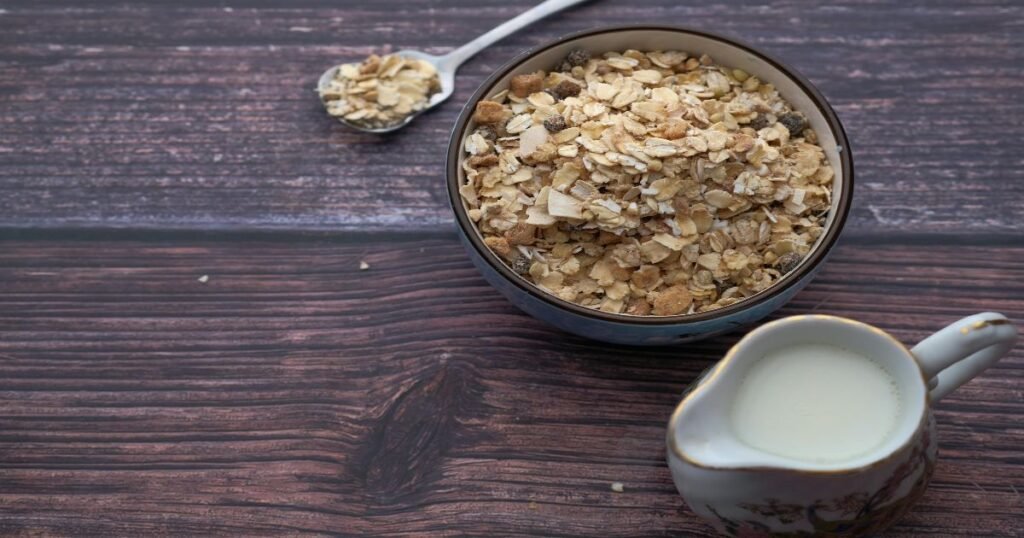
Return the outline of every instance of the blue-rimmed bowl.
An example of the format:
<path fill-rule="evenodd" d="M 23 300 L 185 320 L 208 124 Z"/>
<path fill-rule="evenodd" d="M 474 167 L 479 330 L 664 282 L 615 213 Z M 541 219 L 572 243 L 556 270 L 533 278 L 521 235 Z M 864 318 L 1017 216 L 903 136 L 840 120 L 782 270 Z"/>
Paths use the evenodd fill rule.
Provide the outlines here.
<path fill-rule="evenodd" d="M 613 26 L 581 32 L 535 48 L 510 61 L 488 78 L 468 101 L 453 130 L 447 157 L 447 189 L 461 237 L 473 262 L 487 281 L 515 305 L 533 316 L 569 332 L 606 342 L 637 345 L 660 345 L 685 342 L 724 333 L 757 321 L 782 306 L 810 281 L 820 268 L 839 235 L 851 206 L 853 183 L 853 164 L 846 135 L 834 111 L 821 94 L 807 79 L 788 66 L 751 46 L 730 38 L 703 31 L 663 25 Z M 464 140 L 477 127 L 471 119 L 476 103 L 505 89 L 513 76 L 540 70 L 552 70 L 572 49 L 585 49 L 596 55 L 610 51 L 637 50 L 683 50 L 693 55 L 708 54 L 719 64 L 740 69 L 773 85 L 790 104 L 806 116 L 835 173 L 831 205 L 824 232 L 798 266 L 765 291 L 732 305 L 708 312 L 673 316 L 642 316 L 606 313 L 569 302 L 545 291 L 511 270 L 486 246 L 476 226 L 469 217 L 458 190 L 465 177 L 461 166 Z"/>

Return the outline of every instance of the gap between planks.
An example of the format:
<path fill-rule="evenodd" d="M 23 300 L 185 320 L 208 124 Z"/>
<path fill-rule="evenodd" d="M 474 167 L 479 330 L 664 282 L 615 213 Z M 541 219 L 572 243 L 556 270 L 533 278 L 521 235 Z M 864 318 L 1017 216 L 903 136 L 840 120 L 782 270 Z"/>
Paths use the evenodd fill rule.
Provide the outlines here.
<path fill-rule="evenodd" d="M 340 227 L 334 230 L 298 227 L 265 227 L 218 225 L 199 229 L 186 225 L 178 227 L 161 224 L 156 226 L 95 227 L 29 226 L 22 227 L 0 226 L 0 243 L 6 240 L 61 241 L 94 241 L 98 240 L 119 241 L 167 241 L 171 240 L 214 241 L 249 240 L 295 242 L 315 242 L 328 241 L 341 244 L 358 244 L 385 241 L 397 241 L 401 242 L 454 239 L 458 236 L 454 224 L 431 226 L 427 229 L 411 230 L 400 229 L 390 230 L 352 228 Z M 973 233 L 955 234 L 939 232 L 898 232 L 882 233 L 847 229 L 842 232 L 836 244 L 869 245 L 1008 247 L 1024 246 L 1024 233 L 1013 231 L 978 234 Z"/>

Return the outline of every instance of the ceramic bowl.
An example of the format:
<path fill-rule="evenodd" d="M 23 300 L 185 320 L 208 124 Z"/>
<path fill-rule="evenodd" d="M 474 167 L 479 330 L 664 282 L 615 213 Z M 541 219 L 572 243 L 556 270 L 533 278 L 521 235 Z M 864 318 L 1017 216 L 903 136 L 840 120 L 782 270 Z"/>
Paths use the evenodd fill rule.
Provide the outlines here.
<path fill-rule="evenodd" d="M 821 94 L 807 79 L 788 66 L 751 46 L 730 38 L 699 30 L 659 25 L 611 27 L 580 32 L 537 47 L 517 57 L 500 68 L 484 82 L 469 100 L 454 127 L 447 155 L 447 190 L 461 237 L 473 262 L 487 281 L 520 309 L 563 330 L 586 337 L 613 343 L 637 345 L 662 345 L 690 341 L 730 331 L 757 321 L 782 306 L 810 281 L 820 268 L 839 235 L 850 208 L 853 185 L 853 164 L 846 135 L 834 111 Z M 630 49 L 647 50 L 682 50 L 694 55 L 708 54 L 719 64 L 743 70 L 773 85 L 790 104 L 806 116 L 835 172 L 831 210 L 823 233 L 801 264 L 765 291 L 732 305 L 708 312 L 673 316 L 640 316 L 606 313 L 571 303 L 546 292 L 512 271 L 486 246 L 458 193 L 458 188 L 463 179 L 461 165 L 463 141 L 475 128 L 472 118 L 475 103 L 506 89 L 512 76 L 542 70 L 552 70 L 572 49 L 585 49 L 593 54 Z"/>

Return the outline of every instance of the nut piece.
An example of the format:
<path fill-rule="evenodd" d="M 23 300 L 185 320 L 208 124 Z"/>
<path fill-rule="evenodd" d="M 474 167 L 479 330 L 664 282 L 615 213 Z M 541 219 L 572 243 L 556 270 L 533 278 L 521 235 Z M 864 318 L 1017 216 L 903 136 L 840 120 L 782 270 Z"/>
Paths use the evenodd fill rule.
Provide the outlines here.
<path fill-rule="evenodd" d="M 524 98 L 533 93 L 541 91 L 542 87 L 543 77 L 540 73 L 531 73 L 533 74 L 520 75 L 514 76 L 511 80 L 510 85 L 511 93 L 518 97 Z"/>
<path fill-rule="evenodd" d="M 685 286 L 681 285 L 675 285 L 663 291 L 654 298 L 653 311 L 654 315 L 667 316 L 680 314 L 686 311 L 692 303 L 693 299 L 691 294 Z"/>
<path fill-rule="evenodd" d="M 485 100 L 477 103 L 474 111 L 473 120 L 478 123 L 487 124 L 494 123 L 502 121 L 506 114 L 504 106 L 499 103 Z"/>
<path fill-rule="evenodd" d="M 485 237 L 484 241 L 487 246 L 502 258 L 509 259 L 512 250 L 507 240 L 503 237 Z"/>

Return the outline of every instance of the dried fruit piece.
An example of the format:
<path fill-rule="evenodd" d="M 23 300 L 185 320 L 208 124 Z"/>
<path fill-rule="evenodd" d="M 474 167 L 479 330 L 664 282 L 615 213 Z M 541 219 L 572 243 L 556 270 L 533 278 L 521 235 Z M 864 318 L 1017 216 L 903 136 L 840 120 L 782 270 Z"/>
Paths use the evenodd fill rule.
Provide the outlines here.
<path fill-rule="evenodd" d="M 530 74 L 518 75 L 513 77 L 510 82 L 510 90 L 513 95 L 524 98 L 535 92 L 542 91 L 543 76 L 538 73 L 532 73 Z"/>
<path fill-rule="evenodd" d="M 473 120 L 477 123 L 487 124 L 499 122 L 505 117 L 506 113 L 505 108 L 502 104 L 492 101 L 488 101 L 484 100 L 477 103 L 474 110 Z"/>
<path fill-rule="evenodd" d="M 778 118 L 778 122 L 785 126 L 791 136 L 797 136 L 802 133 L 806 126 L 806 120 L 800 115 L 796 113 L 786 113 Z"/>
<path fill-rule="evenodd" d="M 582 49 L 574 49 L 565 57 L 565 63 L 572 67 L 579 66 L 583 66 L 590 60 L 591 56 L 589 51 Z"/>
<path fill-rule="evenodd" d="M 761 113 L 755 118 L 746 125 L 755 130 L 760 130 L 768 127 L 771 123 L 766 114 Z"/>
<path fill-rule="evenodd" d="M 521 256 L 517 256 L 511 263 L 510 268 L 518 274 L 523 275 L 528 275 L 530 268 L 533 262 L 527 258 Z"/>
<path fill-rule="evenodd" d="M 568 97 L 575 96 L 579 94 L 581 90 L 581 86 L 569 80 L 562 80 L 555 86 L 547 91 L 556 99 L 562 100 Z"/>
<path fill-rule="evenodd" d="M 564 117 L 560 115 L 554 115 L 545 119 L 543 124 L 546 129 L 550 132 L 555 133 L 559 132 L 563 130 L 567 127 Z"/>
<path fill-rule="evenodd" d="M 802 259 L 802 256 L 795 252 L 790 252 L 783 255 L 777 260 L 777 266 L 781 274 L 785 275 L 790 272 L 798 266 Z"/>

